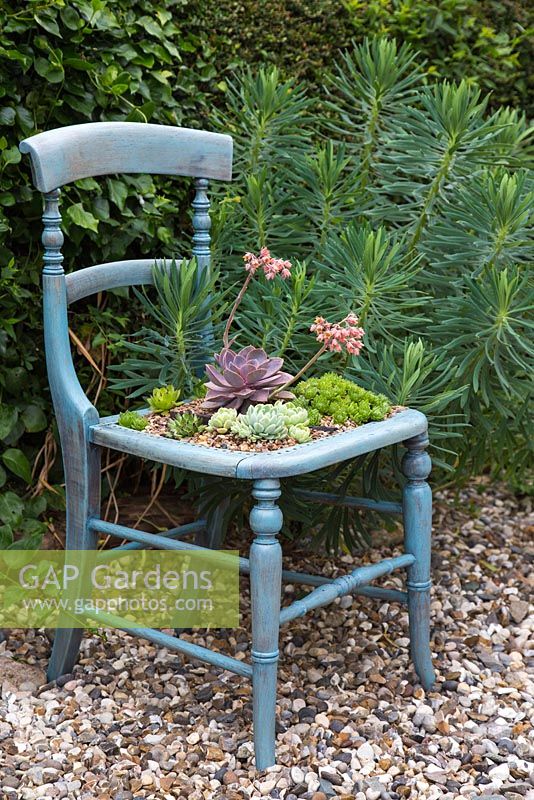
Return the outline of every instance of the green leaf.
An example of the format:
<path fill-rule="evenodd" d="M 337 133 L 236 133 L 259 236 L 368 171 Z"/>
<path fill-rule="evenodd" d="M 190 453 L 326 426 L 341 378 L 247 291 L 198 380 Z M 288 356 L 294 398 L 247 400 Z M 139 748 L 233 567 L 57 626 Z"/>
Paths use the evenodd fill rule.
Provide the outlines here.
<path fill-rule="evenodd" d="M 47 419 L 44 413 L 40 407 L 32 404 L 26 407 L 21 416 L 22 422 L 24 423 L 26 430 L 31 433 L 38 432 L 45 429 L 47 426 Z"/>
<path fill-rule="evenodd" d="M 21 154 L 17 146 L 15 145 L 6 149 L 2 153 L 2 159 L 5 164 L 18 164 L 21 160 Z"/>
<path fill-rule="evenodd" d="M 14 538 L 12 529 L 10 525 L 0 525 L 0 549 L 7 549 L 13 542 Z"/>
<path fill-rule="evenodd" d="M 34 62 L 35 69 L 37 73 L 51 83 L 61 83 L 64 79 L 64 70 L 61 64 L 53 63 L 42 57 L 37 57 Z"/>
<path fill-rule="evenodd" d="M 109 194 L 110 198 L 121 211 L 123 210 L 128 194 L 128 188 L 123 181 L 116 179 L 108 179 L 107 181 L 109 189 Z"/>
<path fill-rule="evenodd" d="M 85 60 L 77 58 L 66 58 L 64 61 L 64 66 L 70 67 L 77 70 L 84 71 L 90 71 L 95 69 L 95 64 Z"/>
<path fill-rule="evenodd" d="M 75 9 L 69 6 L 67 6 L 60 10 L 60 14 L 62 21 L 65 26 L 71 30 L 76 30 L 84 24 L 82 20 Z"/>
<path fill-rule="evenodd" d="M 30 484 L 32 479 L 31 474 L 31 466 L 29 461 L 25 454 L 20 450 L 16 448 L 8 448 L 2 455 L 2 459 L 6 467 L 18 477 L 22 478 L 26 484 Z"/>
<path fill-rule="evenodd" d="M 126 118 L 126 121 L 147 122 L 152 116 L 156 108 L 156 103 L 149 101 L 131 111 Z"/>
<path fill-rule="evenodd" d="M 36 22 L 48 32 L 61 38 L 61 34 L 58 26 L 56 21 L 51 17 L 47 15 L 43 14 L 34 14 L 34 18 Z"/>
<path fill-rule="evenodd" d="M 47 507 L 47 502 L 45 498 L 41 495 L 33 497 L 26 501 L 25 506 L 25 512 L 26 516 L 31 517 L 37 517 L 44 513 Z"/>
<path fill-rule="evenodd" d="M 148 16 L 142 16 L 137 20 L 137 24 L 142 27 L 143 27 L 145 31 L 156 38 L 160 39 L 164 39 L 162 27 L 154 20 Z"/>
<path fill-rule="evenodd" d="M 16 408 L 3 404 L 5 405 L 0 405 L 0 440 L 6 438 L 11 432 L 17 423 L 18 417 L 18 412 Z"/>
<path fill-rule="evenodd" d="M 92 177 L 87 177 L 77 180 L 75 183 L 76 187 L 85 191 L 99 190 L 99 185 L 97 181 Z"/>
<path fill-rule="evenodd" d="M 0 520 L 6 524 L 16 526 L 22 519 L 24 508 L 24 504 L 20 497 L 13 492 L 10 491 L 0 494 Z"/>
<path fill-rule="evenodd" d="M 0 205 L 5 207 L 9 207 L 13 206 L 16 202 L 16 198 L 12 192 L 0 192 Z"/>
<path fill-rule="evenodd" d="M 4 469 L 0 465 L 0 488 L 4 486 L 7 479 L 7 475 Z"/>
<path fill-rule="evenodd" d="M 98 230 L 98 219 L 90 212 L 86 211 L 83 207 L 82 203 L 78 203 L 69 207 L 67 211 L 67 215 L 72 222 L 80 227 L 97 232 Z"/>
<path fill-rule="evenodd" d="M 17 119 L 22 128 L 25 133 L 28 133 L 33 130 L 34 126 L 34 121 L 33 114 L 27 109 L 21 105 L 16 106 L 16 113 Z"/>
<path fill-rule="evenodd" d="M 16 118 L 16 114 L 15 110 L 11 107 L 4 107 L 0 109 L 0 124 L 6 125 L 10 125 L 14 124 Z"/>

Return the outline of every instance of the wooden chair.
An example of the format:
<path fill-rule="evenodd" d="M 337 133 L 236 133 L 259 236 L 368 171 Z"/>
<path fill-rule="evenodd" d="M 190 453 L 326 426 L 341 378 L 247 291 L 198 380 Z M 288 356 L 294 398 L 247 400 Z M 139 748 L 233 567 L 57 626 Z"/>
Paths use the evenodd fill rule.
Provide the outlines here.
<path fill-rule="evenodd" d="M 63 270 L 61 219 L 59 208 L 60 187 L 86 177 L 115 173 L 147 173 L 194 177 L 193 252 L 202 268 L 210 268 L 208 179 L 231 180 L 232 139 L 226 135 L 169 126 L 120 122 L 95 122 L 40 133 L 22 142 L 19 149 L 31 156 L 34 185 L 44 194 L 44 266 L 43 275 L 45 346 L 49 380 L 62 445 L 67 497 L 67 549 L 95 549 L 99 533 L 130 541 L 126 548 L 153 547 L 167 549 L 186 549 L 192 546 L 180 540 L 184 534 L 207 529 L 204 519 L 157 536 L 100 520 L 100 455 L 103 447 L 196 472 L 249 481 L 255 502 L 249 518 L 254 537 L 249 559 L 240 558 L 240 571 L 250 574 L 252 603 L 252 636 L 251 663 L 246 663 L 154 629 L 135 629 L 134 633 L 169 648 L 252 679 L 254 739 L 257 768 L 266 768 L 275 762 L 275 714 L 279 627 L 343 595 L 354 593 L 408 604 L 411 656 L 423 687 L 429 689 L 434 681 L 429 638 L 431 511 L 431 491 L 426 479 L 431 469 L 425 415 L 415 410 L 405 410 L 384 421 L 370 423 L 349 432 L 269 453 L 245 453 L 204 447 L 130 430 L 116 424 L 117 417 L 102 418 L 82 390 L 74 369 L 69 343 L 67 307 L 77 300 L 111 288 L 151 283 L 153 259 L 122 261 L 91 266 L 66 275 Z M 276 537 L 282 526 L 282 514 L 278 506 L 281 478 L 307 473 L 402 441 L 407 449 L 402 462 L 405 477 L 402 504 L 350 497 L 344 498 L 344 505 L 403 515 L 406 554 L 359 568 L 341 578 L 333 579 L 282 570 L 282 551 Z M 57 629 L 49 669 L 49 680 L 71 671 L 77 657 L 83 631 Z M 402 567 L 407 569 L 406 592 L 370 586 L 372 580 Z M 281 579 L 312 586 L 310 594 L 281 609 Z M 305 492 L 309 501 L 331 503 L 339 501 L 335 495 Z M 216 540 L 217 531 L 207 531 Z"/>

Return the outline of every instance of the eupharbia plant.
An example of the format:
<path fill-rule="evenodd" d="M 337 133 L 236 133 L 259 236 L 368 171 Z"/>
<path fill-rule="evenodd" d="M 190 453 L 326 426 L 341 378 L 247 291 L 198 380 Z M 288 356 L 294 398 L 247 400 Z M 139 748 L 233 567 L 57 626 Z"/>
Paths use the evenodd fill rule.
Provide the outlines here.
<path fill-rule="evenodd" d="M 236 321 L 240 343 L 258 342 L 272 354 L 283 355 L 288 370 L 294 374 L 316 353 L 308 335 L 310 318 L 338 319 L 356 308 L 366 335 L 366 358 L 339 353 L 334 368 L 368 389 L 382 391 L 394 404 L 409 396 L 409 404 L 430 414 L 430 443 L 441 467 L 452 472 L 446 479 L 462 480 L 475 470 L 504 471 L 513 482 L 526 489 L 532 469 L 532 449 L 526 428 L 533 367 L 532 325 L 533 291 L 526 275 L 534 254 L 532 231 L 533 196 L 531 131 L 522 112 L 504 108 L 488 111 L 487 100 L 468 78 L 457 84 L 434 78 L 409 45 L 377 37 L 344 53 L 327 78 L 327 114 L 315 115 L 302 85 L 289 86 L 272 70 L 235 78 L 220 129 L 235 131 L 238 165 L 242 165 L 214 212 L 215 250 L 226 261 L 229 278 L 237 278 L 239 265 L 233 255 L 256 238 L 258 248 L 269 243 L 281 258 L 290 258 L 306 268 L 264 292 L 252 281 Z M 319 358 L 313 371 L 333 369 Z"/>
<path fill-rule="evenodd" d="M 294 264 L 287 279 L 250 282 L 231 329 L 241 348 L 252 346 L 284 360 L 284 368 L 294 376 L 317 353 L 317 342 L 309 334 L 310 322 L 319 316 L 329 321 L 343 319 L 355 308 L 365 331 L 366 356 L 326 352 L 313 366 L 314 377 L 333 370 L 396 403 L 418 408 L 429 416 L 431 452 L 439 468 L 433 472 L 433 482 L 462 480 L 481 470 L 506 476 L 521 490 L 528 490 L 532 468 L 532 439 L 528 430 L 533 364 L 532 327 L 533 291 L 527 272 L 534 255 L 532 231 L 533 196 L 531 132 L 521 111 L 503 108 L 489 111 L 487 101 L 469 79 L 455 84 L 436 78 L 410 46 L 380 37 L 355 46 L 337 60 L 320 103 L 305 88 L 270 68 L 241 74 L 230 81 L 224 109 L 216 115 L 220 130 L 233 133 L 236 156 L 234 181 L 216 189 L 212 208 L 214 260 L 224 271 L 223 287 L 242 284 L 242 252 L 269 246 L 278 257 Z M 331 547 L 361 545 L 364 533 L 357 511 L 338 508 L 310 513 L 291 491 L 300 481 L 284 481 L 286 532 L 297 534 L 300 525 L 314 527 L 321 518 L 323 540 Z M 385 459 L 379 454 L 313 478 L 314 488 L 324 480 L 325 492 L 384 494 Z M 152 351 L 153 364 L 169 364 L 158 385 L 175 381 L 171 359 Z M 220 495 L 226 499 L 229 490 L 211 483 L 212 505 Z M 229 507 L 242 510 L 247 501 L 240 496 Z M 218 299 L 211 305 L 217 321 L 221 317 Z"/>

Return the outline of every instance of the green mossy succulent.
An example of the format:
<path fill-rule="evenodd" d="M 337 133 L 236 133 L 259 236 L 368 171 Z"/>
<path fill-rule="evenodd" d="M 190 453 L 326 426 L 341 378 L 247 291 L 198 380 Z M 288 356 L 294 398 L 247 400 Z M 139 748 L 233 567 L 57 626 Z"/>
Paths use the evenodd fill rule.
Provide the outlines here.
<path fill-rule="evenodd" d="M 364 389 L 353 382 L 333 373 L 327 373 L 321 377 L 308 379 L 297 384 L 294 390 L 298 400 L 307 404 L 310 415 L 313 411 L 323 416 L 331 417 L 336 424 L 344 424 L 350 421 L 362 424 L 371 421 L 379 421 L 384 419 L 391 410 L 391 404 L 384 395 L 374 393 Z M 316 424 L 314 414 L 314 419 L 310 419 L 310 424 Z"/>
<path fill-rule="evenodd" d="M 222 434 L 230 432 L 235 424 L 237 417 L 237 410 L 230 408 L 220 408 L 212 415 L 207 425 L 208 429 Z"/>
<path fill-rule="evenodd" d="M 140 431 L 144 430 L 148 423 L 148 419 L 137 412 L 132 410 L 128 410 L 120 414 L 118 420 L 118 424 L 122 426 L 133 430 Z"/>
<path fill-rule="evenodd" d="M 148 399 L 149 406 L 152 412 L 161 413 L 166 413 L 168 412 L 177 405 L 180 397 L 180 391 L 170 384 L 166 386 L 155 388 Z"/>
<path fill-rule="evenodd" d="M 193 413 L 186 412 L 178 415 L 175 419 L 169 420 L 167 427 L 167 436 L 172 438 L 179 439 L 191 437 L 205 429 L 206 427 L 201 421 L 199 417 Z"/>
<path fill-rule="evenodd" d="M 288 430 L 284 420 L 275 406 L 267 404 L 259 404 L 254 406 L 250 406 L 246 413 L 238 415 L 233 427 L 233 431 L 239 438 L 248 439 L 252 441 L 263 440 L 282 440 L 288 438 Z"/>

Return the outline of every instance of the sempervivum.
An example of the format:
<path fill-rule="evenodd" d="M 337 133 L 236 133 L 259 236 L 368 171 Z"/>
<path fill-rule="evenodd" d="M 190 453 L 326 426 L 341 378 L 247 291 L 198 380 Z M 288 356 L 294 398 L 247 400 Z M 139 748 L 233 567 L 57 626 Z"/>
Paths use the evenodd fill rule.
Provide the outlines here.
<path fill-rule="evenodd" d="M 209 379 L 206 383 L 206 395 L 202 403 L 208 410 L 223 407 L 245 410 L 252 405 L 266 402 L 273 391 L 288 382 L 292 376 L 282 371 L 283 359 L 269 357 L 263 349 L 248 346 L 237 352 L 225 347 L 215 358 L 218 366 L 206 365 L 206 371 Z M 289 391 L 280 391 L 276 397 L 280 399 L 290 399 L 295 396 Z"/>
<path fill-rule="evenodd" d="M 265 404 L 259 404 L 249 408 L 245 414 L 239 414 L 233 427 L 233 431 L 238 438 L 248 439 L 252 441 L 267 440 L 286 439 L 288 435 L 288 430 L 282 417 L 273 405 Z"/>

